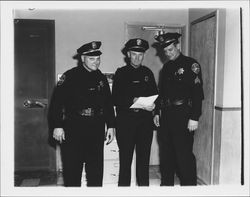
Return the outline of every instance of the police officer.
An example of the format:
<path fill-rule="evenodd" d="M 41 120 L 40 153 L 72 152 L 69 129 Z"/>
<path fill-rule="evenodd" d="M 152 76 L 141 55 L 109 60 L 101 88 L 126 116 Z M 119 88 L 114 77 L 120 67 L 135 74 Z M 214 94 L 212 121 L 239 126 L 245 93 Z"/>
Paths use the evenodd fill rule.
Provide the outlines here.
<path fill-rule="evenodd" d="M 112 91 L 113 99 L 117 114 L 116 121 L 116 136 L 119 149 L 120 166 L 118 186 L 130 186 L 131 180 L 131 166 L 134 149 L 136 150 L 136 174 L 137 184 L 140 186 L 149 186 L 149 164 L 150 154 L 153 132 L 153 120 L 152 111 L 156 105 L 153 104 L 142 109 L 130 109 L 130 106 L 140 97 L 145 97 L 157 94 L 158 90 L 156 85 L 154 76 L 151 70 L 147 67 L 142 65 L 145 51 L 149 48 L 148 42 L 139 38 L 129 40 L 126 44 L 123 51 L 127 59 L 127 65 L 117 69 L 115 73 Z"/>
<path fill-rule="evenodd" d="M 174 185 L 174 176 L 177 171 L 178 173 L 181 185 L 197 185 L 196 168 L 196 160 L 193 151 L 193 140 L 194 132 L 198 127 L 198 121 L 201 114 L 202 106 L 202 101 L 204 97 L 202 85 L 202 81 L 201 68 L 198 62 L 194 59 L 183 55 L 180 51 L 178 38 L 182 35 L 178 33 L 167 33 L 162 35 L 157 36 L 156 39 L 160 44 L 169 60 L 163 67 L 162 71 L 161 82 L 159 86 L 159 96 L 156 102 L 156 114 L 154 118 L 154 122 L 156 126 L 161 126 L 160 133 L 160 138 L 162 147 L 161 162 L 161 186 L 169 186 Z M 161 108 L 162 115 L 160 120 L 159 112 Z"/>
<path fill-rule="evenodd" d="M 78 66 L 67 71 L 60 77 L 51 100 L 49 114 L 49 121 L 52 125 L 53 129 L 53 138 L 61 143 L 61 148 L 63 167 L 64 186 L 80 186 L 83 167 L 83 163 L 85 163 L 87 186 L 102 186 L 103 172 L 103 149 L 105 138 L 105 123 L 107 126 L 107 130 L 106 134 L 107 140 L 107 144 L 113 140 L 114 134 L 114 108 L 112 102 L 110 89 L 106 78 L 99 69 L 100 63 L 100 56 L 102 53 L 99 49 L 101 45 L 101 41 L 95 41 L 82 45 L 77 51 L 77 55 L 79 62 Z"/>

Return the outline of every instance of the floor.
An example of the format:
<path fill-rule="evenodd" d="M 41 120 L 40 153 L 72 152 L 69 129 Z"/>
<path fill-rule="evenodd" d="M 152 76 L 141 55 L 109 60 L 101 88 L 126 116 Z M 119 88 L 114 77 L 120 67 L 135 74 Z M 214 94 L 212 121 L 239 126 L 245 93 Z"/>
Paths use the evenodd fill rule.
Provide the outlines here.
<path fill-rule="evenodd" d="M 47 186 L 61 186 L 63 185 L 61 173 L 57 174 L 58 173 L 46 172 L 42 171 L 38 171 L 36 172 L 24 172 L 16 173 L 15 176 L 15 186 L 20 187 L 33 187 L 40 186 L 38 187 Z M 150 185 L 156 185 L 154 186 L 160 185 L 160 177 L 159 166 L 157 165 L 155 166 L 150 166 L 149 174 L 150 180 Z M 177 177 L 176 176 L 175 185 L 179 185 L 179 181 Z"/>
<path fill-rule="evenodd" d="M 14 179 L 15 183 L 15 186 L 25 187 L 36 186 L 56 186 L 57 180 L 57 174 L 52 172 L 42 171 L 34 171 L 32 172 L 21 172 L 15 173 Z"/>

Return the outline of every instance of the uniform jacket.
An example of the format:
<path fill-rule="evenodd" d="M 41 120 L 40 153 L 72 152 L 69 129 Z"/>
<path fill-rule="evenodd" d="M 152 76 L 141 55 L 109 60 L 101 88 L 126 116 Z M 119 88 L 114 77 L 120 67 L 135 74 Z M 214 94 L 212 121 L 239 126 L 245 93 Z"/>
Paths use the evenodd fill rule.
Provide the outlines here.
<path fill-rule="evenodd" d="M 115 73 L 112 91 L 112 93 L 114 104 L 118 110 L 121 109 L 129 109 L 129 108 L 133 103 L 133 99 L 136 97 L 142 97 L 151 96 L 157 94 L 158 92 L 154 76 L 152 72 L 148 67 L 140 65 L 142 66 L 135 68 L 131 65 L 127 65 L 125 66 L 117 69 L 116 73 Z"/>
<path fill-rule="evenodd" d="M 202 102 L 204 98 L 203 87 L 203 83 L 202 79 L 201 68 L 198 62 L 194 59 L 190 57 L 185 56 L 181 53 L 176 59 L 172 61 L 168 61 L 163 67 L 160 78 L 159 91 L 159 96 L 156 103 L 157 103 L 156 108 L 158 111 L 166 101 L 168 99 L 171 101 L 186 99 L 191 104 L 190 119 L 194 120 L 198 120 L 201 114 Z"/>
<path fill-rule="evenodd" d="M 51 129 L 56 128 L 63 128 L 64 122 L 64 116 L 68 116 L 75 114 L 80 110 L 86 108 L 103 109 L 105 121 L 108 128 L 114 128 L 114 110 L 112 102 L 111 94 L 109 85 L 105 75 L 102 74 L 100 70 L 90 72 L 86 70 L 83 66 L 80 65 L 67 71 L 62 75 L 55 88 L 51 101 L 50 105 L 49 116 L 48 116 Z"/>

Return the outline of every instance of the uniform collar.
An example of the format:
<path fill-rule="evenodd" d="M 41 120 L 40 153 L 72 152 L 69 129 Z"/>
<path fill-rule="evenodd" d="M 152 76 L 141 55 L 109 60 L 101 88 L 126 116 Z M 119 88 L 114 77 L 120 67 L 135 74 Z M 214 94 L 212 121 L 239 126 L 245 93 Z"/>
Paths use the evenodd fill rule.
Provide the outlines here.
<path fill-rule="evenodd" d="M 140 65 L 140 66 L 136 68 L 130 64 L 128 64 L 128 67 L 130 67 L 130 69 L 134 70 L 138 70 L 142 68 L 142 65 Z"/>
<path fill-rule="evenodd" d="M 95 71 L 91 71 L 91 72 L 86 69 L 83 65 L 78 65 L 78 69 L 81 71 L 85 73 L 95 75 L 93 74 L 98 73 L 98 71 L 99 69 Z"/>
<path fill-rule="evenodd" d="M 172 61 L 178 61 L 182 58 L 183 54 L 180 52 L 179 56 L 174 60 Z"/>

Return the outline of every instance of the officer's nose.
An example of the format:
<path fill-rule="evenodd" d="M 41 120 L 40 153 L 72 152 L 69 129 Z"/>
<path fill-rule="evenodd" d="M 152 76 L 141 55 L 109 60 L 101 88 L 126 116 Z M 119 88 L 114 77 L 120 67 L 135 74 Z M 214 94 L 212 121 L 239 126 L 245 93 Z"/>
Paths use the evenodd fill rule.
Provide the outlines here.
<path fill-rule="evenodd" d="M 140 59 L 139 55 L 136 55 L 136 60 L 138 61 Z"/>
<path fill-rule="evenodd" d="M 170 52 L 167 51 L 165 52 L 166 56 L 170 56 Z"/>
<path fill-rule="evenodd" d="M 101 64 L 100 63 L 100 60 L 95 60 L 94 64 L 97 65 Z"/>

